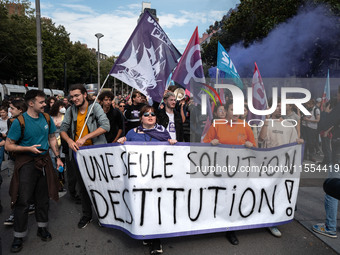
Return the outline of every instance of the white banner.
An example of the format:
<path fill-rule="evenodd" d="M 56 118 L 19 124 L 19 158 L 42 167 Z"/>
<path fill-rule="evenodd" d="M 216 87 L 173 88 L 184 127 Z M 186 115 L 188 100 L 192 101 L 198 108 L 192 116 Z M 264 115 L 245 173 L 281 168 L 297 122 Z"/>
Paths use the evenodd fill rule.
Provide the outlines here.
<path fill-rule="evenodd" d="M 241 146 L 236 146 L 180 143 L 172 146 L 166 143 L 138 142 L 122 145 L 112 144 L 84 147 L 77 152 L 77 160 L 82 177 L 100 221 L 103 226 L 122 229 L 135 239 L 177 236 L 252 228 L 265 227 L 287 223 L 293 219 L 298 189 L 302 155 L 302 145 L 292 144 L 270 149 L 248 149 Z"/>

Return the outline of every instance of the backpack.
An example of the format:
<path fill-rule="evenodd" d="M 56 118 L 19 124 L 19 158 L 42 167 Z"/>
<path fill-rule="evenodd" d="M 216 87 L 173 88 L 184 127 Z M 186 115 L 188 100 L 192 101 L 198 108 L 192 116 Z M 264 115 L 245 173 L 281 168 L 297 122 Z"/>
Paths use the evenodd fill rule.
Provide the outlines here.
<path fill-rule="evenodd" d="M 319 108 L 315 106 L 313 112 L 314 117 L 316 120 L 316 111 L 318 108 L 320 112 L 320 108 Z"/>

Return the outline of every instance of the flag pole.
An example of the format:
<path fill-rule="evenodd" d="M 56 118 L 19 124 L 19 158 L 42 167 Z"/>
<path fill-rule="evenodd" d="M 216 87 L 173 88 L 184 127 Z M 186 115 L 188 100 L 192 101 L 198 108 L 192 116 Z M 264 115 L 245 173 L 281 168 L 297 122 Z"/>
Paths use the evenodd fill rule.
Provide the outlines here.
<path fill-rule="evenodd" d="M 96 101 L 97 101 L 97 99 L 102 90 L 108 79 L 110 75 L 108 74 L 99 91 L 100 92 L 98 92 L 93 104 L 92 105 L 89 112 L 87 114 L 87 118 L 86 116 L 85 122 L 82 128 L 81 132 L 79 136 L 79 140 L 81 138 L 86 124 L 90 115 L 91 114 Z"/>

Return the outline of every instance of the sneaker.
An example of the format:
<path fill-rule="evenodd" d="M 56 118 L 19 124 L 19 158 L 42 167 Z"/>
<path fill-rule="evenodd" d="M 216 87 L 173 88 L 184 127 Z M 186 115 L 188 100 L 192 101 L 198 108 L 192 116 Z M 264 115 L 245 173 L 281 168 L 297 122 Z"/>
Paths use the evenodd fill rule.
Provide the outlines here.
<path fill-rule="evenodd" d="M 149 240 L 152 242 L 151 247 L 150 254 L 153 255 L 157 254 L 161 254 L 163 253 L 162 246 L 160 240 L 161 239 L 152 239 L 154 240 Z"/>
<path fill-rule="evenodd" d="M 37 234 L 37 236 L 41 238 L 41 240 L 47 242 L 47 241 L 51 241 L 52 239 L 52 237 L 48 230 L 44 227 L 38 227 Z"/>
<path fill-rule="evenodd" d="M 277 237 L 281 237 L 282 235 L 280 231 L 277 227 L 269 227 L 268 229 L 273 236 Z"/>
<path fill-rule="evenodd" d="M 16 253 L 21 251 L 23 247 L 23 238 L 20 238 L 14 237 L 14 239 L 12 243 L 10 251 L 13 253 Z"/>
<path fill-rule="evenodd" d="M 92 220 L 93 219 L 83 216 L 80 220 L 78 224 L 78 228 L 82 229 L 86 227 Z"/>
<path fill-rule="evenodd" d="M 329 231 L 324 223 L 320 223 L 320 224 L 313 225 L 312 230 L 317 233 L 324 235 L 328 237 L 334 238 L 338 238 L 337 237 L 336 231 Z"/>
<path fill-rule="evenodd" d="M 226 233 L 226 237 L 231 244 L 234 245 L 238 245 L 239 243 L 239 241 L 236 235 L 235 231 L 227 231 Z"/>
<path fill-rule="evenodd" d="M 35 213 L 35 206 L 36 205 L 32 204 L 29 206 L 28 213 L 30 215 Z"/>
<path fill-rule="evenodd" d="M 147 240 L 143 240 L 143 245 L 146 246 L 151 246 L 152 242 L 152 240 L 150 239 L 145 239 Z"/>
<path fill-rule="evenodd" d="M 11 214 L 8 219 L 5 220 L 3 224 L 6 226 L 10 226 L 14 225 L 14 216 L 15 215 Z"/>

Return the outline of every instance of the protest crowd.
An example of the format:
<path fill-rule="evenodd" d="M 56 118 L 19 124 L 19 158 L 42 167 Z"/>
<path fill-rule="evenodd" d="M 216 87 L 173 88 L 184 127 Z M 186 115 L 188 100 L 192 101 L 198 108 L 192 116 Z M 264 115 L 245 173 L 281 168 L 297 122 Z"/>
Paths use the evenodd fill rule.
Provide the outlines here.
<path fill-rule="evenodd" d="M 123 144 L 127 141 L 141 141 L 151 143 L 155 141 L 165 141 L 172 145 L 180 142 L 209 143 L 214 146 L 221 144 L 243 145 L 247 148 L 271 148 L 290 143 L 305 143 L 304 159 L 323 165 L 339 164 L 340 138 L 339 95 L 322 105 L 321 98 L 312 99 L 304 105 L 312 115 L 304 116 L 294 105 L 287 105 L 287 115 L 282 116 L 280 101 L 272 115 L 267 117 L 263 125 L 256 128 L 246 125 L 230 125 L 231 119 L 235 124 L 247 118 L 248 109 L 246 102 L 244 116 L 233 114 L 233 99 L 230 93 L 224 94 L 223 105 L 218 104 L 211 110 L 215 120 L 226 120 L 223 125 L 213 125 L 208 115 L 202 117 L 200 106 L 178 86 L 169 86 L 164 93 L 161 103 L 148 104 L 148 98 L 140 91 L 134 90 L 129 94 L 115 96 L 111 91 L 105 91 L 97 95 L 89 95 L 83 85 L 75 84 L 70 87 L 68 95 L 46 98 L 44 93 L 39 90 L 28 91 L 24 98 L 12 97 L 3 101 L 0 110 L 0 130 L 1 134 L 0 149 L 0 166 L 3 160 L 8 160 L 12 177 L 10 188 L 11 205 L 0 204 L 0 208 L 11 207 L 12 212 L 3 224 L 9 227 L 13 226 L 14 238 L 10 252 L 18 252 L 22 249 L 27 231 L 28 214 L 35 214 L 38 228 L 37 235 L 43 241 L 51 241 L 52 235 L 48 230 L 48 221 L 49 199 L 57 200 L 61 197 L 71 199 L 82 206 L 82 216 L 78 223 L 78 228 L 83 230 L 93 219 L 93 208 L 73 153 L 83 146 L 99 145 L 109 143 L 118 143 Z M 336 228 L 337 202 L 338 188 L 329 188 L 333 196 L 325 195 L 326 222 L 311 226 L 315 232 L 333 238 L 337 237 Z M 150 247 L 150 254 L 159 254 L 163 252 L 161 239 L 149 239 L 142 242 Z M 226 237 L 232 245 L 238 245 L 239 241 L 235 231 L 226 231 Z M 295 120 L 297 124 L 291 128 L 285 128 L 280 124 L 286 119 Z M 283 234 L 276 226 L 268 227 L 270 233 L 279 238 Z M 1 197 L 8 195 L 7 190 L 1 190 Z M 315 162 L 320 155 L 324 155 L 321 162 Z"/>

